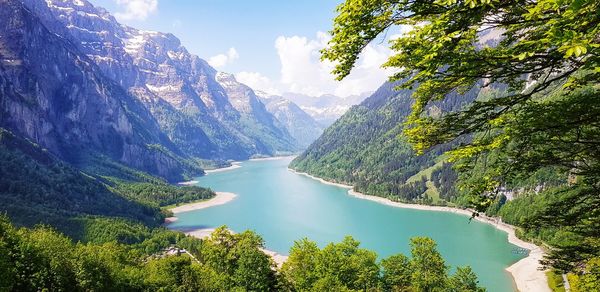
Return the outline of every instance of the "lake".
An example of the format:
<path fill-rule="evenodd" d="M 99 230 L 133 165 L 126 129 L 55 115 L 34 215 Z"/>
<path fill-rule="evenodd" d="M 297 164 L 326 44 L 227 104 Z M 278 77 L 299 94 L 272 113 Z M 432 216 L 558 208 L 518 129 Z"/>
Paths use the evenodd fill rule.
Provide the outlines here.
<path fill-rule="evenodd" d="M 323 184 L 311 178 L 288 171 L 287 166 L 292 158 L 284 158 L 273 160 L 246 161 L 240 164 L 241 168 L 213 173 L 197 178 L 200 186 L 209 187 L 216 191 L 234 192 L 238 197 L 227 204 L 178 214 L 179 219 L 169 227 L 179 229 L 212 228 L 225 225 L 237 233 L 248 229 L 253 230 L 264 238 L 267 249 L 286 255 L 295 240 L 307 237 L 323 247 L 328 243 L 341 241 L 345 235 L 350 235 L 361 242 L 361 247 L 376 251 L 381 259 L 400 252 L 410 256 L 409 239 L 416 236 L 428 236 L 437 241 L 439 250 L 450 267 L 469 265 L 477 273 L 480 283 L 490 291 L 516 291 L 511 277 L 504 269 L 525 256 L 518 247 L 507 242 L 507 233 L 498 230 L 488 224 L 469 220 L 468 216 L 451 213 L 398 208 L 349 196 L 344 188 Z"/>

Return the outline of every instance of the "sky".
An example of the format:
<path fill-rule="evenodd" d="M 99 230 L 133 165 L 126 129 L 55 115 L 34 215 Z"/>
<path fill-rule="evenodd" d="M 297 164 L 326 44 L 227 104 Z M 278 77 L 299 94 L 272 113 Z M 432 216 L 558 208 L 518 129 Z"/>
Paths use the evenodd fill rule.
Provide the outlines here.
<path fill-rule="evenodd" d="M 332 94 L 342 97 L 376 90 L 392 72 L 380 68 L 391 53 L 387 46 L 387 40 L 382 38 L 375 41 L 366 48 L 353 71 L 345 80 L 338 83 L 330 73 L 333 65 L 329 62 L 320 62 L 319 50 L 326 46 L 335 15 L 335 8 L 342 0 L 229 0 L 89 0 L 95 5 L 107 8 L 120 22 L 139 29 L 160 31 L 173 33 L 190 52 L 206 60 L 218 70 L 234 74 L 239 81 L 253 88 L 275 94 L 294 92 L 314 96 L 325 94 Z M 391 37 L 399 32 L 391 31 L 386 34 Z"/>

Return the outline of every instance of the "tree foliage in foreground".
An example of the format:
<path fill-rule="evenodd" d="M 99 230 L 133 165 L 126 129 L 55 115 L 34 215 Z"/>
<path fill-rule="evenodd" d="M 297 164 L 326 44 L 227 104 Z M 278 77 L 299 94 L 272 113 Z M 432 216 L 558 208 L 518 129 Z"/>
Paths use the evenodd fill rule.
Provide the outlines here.
<path fill-rule="evenodd" d="M 429 238 L 419 237 L 411 239 L 411 259 L 402 254 L 394 255 L 383 260 L 378 264 L 376 260 L 377 256 L 374 252 L 359 248 L 359 242 L 350 237 L 346 237 L 342 242 L 336 244 L 332 243 L 321 249 L 313 242 L 307 239 L 297 240 L 290 251 L 290 255 L 282 268 L 283 277 L 295 290 L 302 291 L 474 291 L 486 291 L 479 287 L 477 277 L 469 267 L 458 268 L 456 274 L 448 275 L 448 267 L 437 250 L 435 242 Z"/>
<path fill-rule="evenodd" d="M 415 104 L 407 123 L 405 133 L 418 152 L 469 134 L 473 139 L 450 152 L 461 175 L 461 190 L 477 199 L 474 205 L 479 211 L 487 210 L 502 186 L 513 179 L 529 175 L 543 168 L 552 167 L 572 176 L 572 180 L 560 191 L 569 193 L 569 201 L 548 206 L 538 218 L 547 219 L 544 224 L 556 224 L 595 243 L 600 242 L 600 201 L 598 197 L 600 185 L 600 95 L 598 82 L 600 78 L 600 2 L 593 0 L 543 0 L 537 1 L 459 0 L 411 1 L 405 0 L 348 0 L 338 7 L 329 47 L 323 50 L 323 58 L 337 63 L 333 72 L 341 79 L 349 74 L 361 51 L 371 41 L 391 27 L 406 26 L 411 29 L 389 43 L 395 52 L 384 65 L 399 69 L 392 79 L 406 80 L 402 86 L 414 89 Z M 480 99 L 461 110 L 438 116 L 428 115 L 428 107 L 433 101 L 444 100 L 450 93 L 464 93 L 482 83 L 484 87 L 494 84 L 506 85 L 505 93 L 488 99 Z M 553 248 L 548 264 L 564 266 L 564 261 L 572 261 L 567 267 L 575 268 L 592 258 L 600 256 L 600 249 L 590 250 L 582 244 L 577 246 L 560 246 Z"/>
<path fill-rule="evenodd" d="M 271 291 L 277 289 L 277 273 L 269 257 L 261 251 L 262 241 L 259 236 L 251 232 L 234 235 L 223 229 L 217 230 L 211 239 L 204 241 L 186 236 L 181 233 L 160 229 L 153 230 L 150 236 L 139 242 L 125 245 L 114 241 L 103 243 L 75 243 L 69 238 L 47 227 L 37 227 L 33 229 L 22 228 L 18 229 L 12 226 L 6 216 L 0 216 L 0 291 Z M 189 253 L 182 252 L 178 255 L 167 255 L 165 249 L 170 247 L 185 248 Z M 226 242 L 220 240 L 226 238 Z"/>
<path fill-rule="evenodd" d="M 6 216 L 0 216 L 0 291 L 247 291 L 483 291 L 478 285 L 477 278 L 470 268 L 459 268 L 453 276 L 447 276 L 448 269 L 430 238 L 416 238 L 411 241 L 413 258 L 409 259 L 401 254 L 390 257 L 377 264 L 377 256 L 374 252 L 359 248 L 359 242 L 349 237 L 340 243 L 331 244 L 320 250 L 314 242 L 305 239 L 297 242 L 290 252 L 290 258 L 281 270 L 277 268 L 272 259 L 262 251 L 264 243 L 261 237 L 250 231 L 234 234 L 224 227 L 218 228 L 206 241 L 163 229 L 154 229 L 145 239 L 128 244 L 122 244 L 113 240 L 102 243 L 75 243 L 69 238 L 47 227 L 14 228 Z M 175 247 L 188 251 L 170 255 L 166 253 L 165 249 Z"/>

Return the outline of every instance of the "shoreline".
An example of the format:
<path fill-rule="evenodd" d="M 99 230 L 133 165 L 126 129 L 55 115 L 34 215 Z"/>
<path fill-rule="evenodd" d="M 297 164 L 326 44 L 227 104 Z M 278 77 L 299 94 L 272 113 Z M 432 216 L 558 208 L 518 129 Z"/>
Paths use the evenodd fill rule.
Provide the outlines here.
<path fill-rule="evenodd" d="M 246 161 L 263 161 L 276 160 L 288 158 L 292 157 L 296 157 L 298 155 L 287 155 L 283 156 L 277 156 L 265 157 L 251 158 Z"/>
<path fill-rule="evenodd" d="M 193 180 L 189 181 L 181 182 L 177 183 L 177 185 L 189 186 L 190 185 L 195 185 L 199 183 L 197 180 Z"/>
<path fill-rule="evenodd" d="M 293 169 L 289 168 L 286 169 L 291 172 L 300 175 L 305 176 L 318 181 L 324 184 L 329 185 L 335 186 L 352 190 L 353 188 L 353 186 L 348 185 L 339 183 L 331 182 L 318 177 L 316 177 L 307 173 L 303 172 L 299 172 Z"/>
<path fill-rule="evenodd" d="M 226 167 L 204 170 L 205 174 L 206 175 L 207 175 L 211 173 L 216 173 L 231 170 L 243 167 L 240 164 L 242 163 L 238 161 L 233 161 L 235 162 L 231 162 L 231 165 Z"/>
<path fill-rule="evenodd" d="M 204 169 L 204 175 L 208 175 L 212 173 L 217 173 L 232 170 L 237 169 L 242 167 L 242 161 L 233 161 L 230 166 L 218 168 L 210 169 Z M 276 160 L 294 157 L 298 155 L 288 155 L 286 156 L 275 156 L 269 157 L 251 158 L 244 161 L 261 161 Z M 192 180 L 190 181 L 186 181 L 177 183 L 177 185 L 189 186 L 190 185 L 195 185 L 200 182 L 196 180 Z"/>
<path fill-rule="evenodd" d="M 171 217 L 165 218 L 164 225 L 167 229 L 182 232 L 187 235 L 195 237 L 199 239 L 204 239 L 210 236 L 210 235 L 216 228 L 203 228 L 184 232 L 180 230 L 169 228 L 170 224 L 177 221 L 178 219 L 176 215 L 180 213 L 203 209 L 228 203 L 235 199 L 238 195 L 228 192 L 214 192 L 218 195 L 208 200 L 187 204 L 168 209 L 175 215 Z M 267 249 L 261 248 L 263 252 L 272 258 L 280 269 L 282 265 L 287 259 L 289 257 Z"/>
<path fill-rule="evenodd" d="M 528 256 L 518 261 L 505 269 L 511 276 L 516 286 L 519 291 L 551 291 L 549 287 L 547 278 L 544 272 L 537 269 L 541 266 L 538 261 L 543 258 L 544 254 L 543 250 L 538 246 L 534 244 L 518 238 L 515 233 L 515 227 L 503 222 L 499 219 L 490 218 L 484 215 L 478 215 L 474 220 L 491 225 L 497 229 L 508 234 L 508 242 L 519 247 L 529 250 Z M 441 206 L 433 206 L 395 202 L 386 198 L 364 194 L 353 190 L 353 186 L 339 183 L 330 182 L 307 173 L 301 172 L 288 168 L 291 172 L 311 178 L 325 184 L 336 186 L 348 189 L 348 195 L 361 199 L 367 200 L 394 207 L 427 211 L 448 212 L 471 217 L 472 213 L 469 209 L 462 209 L 453 207 Z"/>
<path fill-rule="evenodd" d="M 236 194 L 228 192 L 215 192 L 216 196 L 210 199 L 193 203 L 186 204 L 175 207 L 168 209 L 174 214 L 175 214 L 197 210 L 225 204 L 235 199 L 237 196 Z M 166 218 L 172 220 L 173 217 Z"/>

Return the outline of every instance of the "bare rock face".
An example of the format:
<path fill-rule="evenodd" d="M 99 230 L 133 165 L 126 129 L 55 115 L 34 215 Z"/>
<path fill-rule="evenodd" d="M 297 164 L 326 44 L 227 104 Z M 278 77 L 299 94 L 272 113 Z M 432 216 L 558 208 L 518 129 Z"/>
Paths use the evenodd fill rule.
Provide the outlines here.
<path fill-rule="evenodd" d="M 49 30 L 31 8 L 16 0 L 2 0 L 0 4 L 0 24 L 3 28 L 0 33 L 0 125 L 37 143 L 65 160 L 76 163 L 83 157 L 90 154 L 101 154 L 130 166 L 135 167 L 172 180 L 180 179 L 185 171 L 201 173 L 201 169 L 179 162 L 185 158 L 175 156 L 180 152 L 175 146 L 161 131 L 157 122 L 140 101 L 130 94 L 113 80 L 105 76 L 99 66 L 68 38 Z M 167 151 L 159 151 L 149 145 L 161 144 Z"/>
<path fill-rule="evenodd" d="M 261 92 L 259 92 L 260 99 L 264 103 L 267 110 L 276 117 L 279 122 L 287 129 L 290 134 L 298 143 L 300 147 L 304 149 L 317 139 L 323 133 L 324 127 L 315 120 L 315 119 L 302 109 L 295 103 L 281 96 L 271 95 Z"/>
<path fill-rule="evenodd" d="M 268 146 L 262 139 L 256 139 L 264 136 L 266 141 L 270 137 L 280 137 L 280 139 L 272 142 L 277 147 L 273 150 L 279 149 L 284 150 L 299 150 L 294 145 L 295 139 L 290 134 L 287 128 L 268 110 L 260 99 L 251 88 L 239 82 L 235 79 L 234 75 L 221 72 L 216 74 L 216 79 L 227 95 L 232 106 L 240 113 L 241 117 L 238 123 L 244 127 L 250 133 L 256 146 L 263 143 L 263 148 L 258 151 L 269 151 Z"/>
<path fill-rule="evenodd" d="M 85 0 L 23 0 L 51 31 L 69 40 L 99 68 L 102 73 L 136 98 L 151 114 L 167 137 L 182 151 L 192 156 L 204 159 L 243 159 L 257 154 L 270 155 L 283 151 L 295 150 L 294 140 L 280 124 L 272 123 L 274 117 L 255 103 L 258 99 L 240 99 L 231 95 L 218 79 L 218 72 L 204 60 L 188 52 L 173 34 L 139 30 L 120 24 L 104 9 L 95 7 Z"/>

